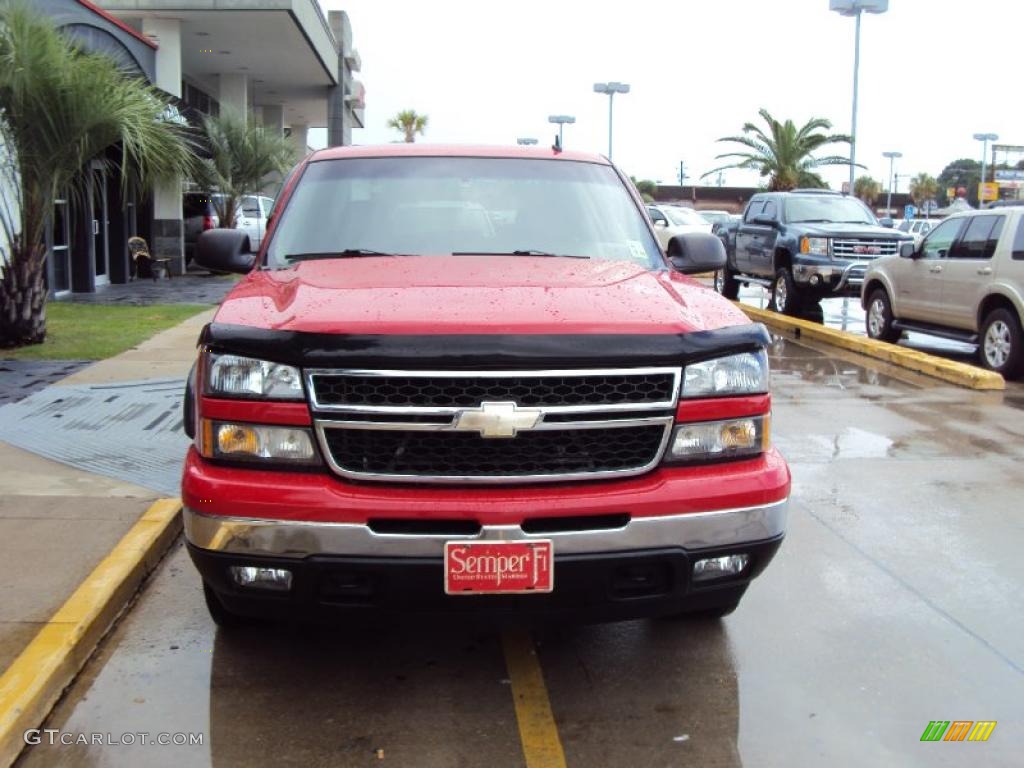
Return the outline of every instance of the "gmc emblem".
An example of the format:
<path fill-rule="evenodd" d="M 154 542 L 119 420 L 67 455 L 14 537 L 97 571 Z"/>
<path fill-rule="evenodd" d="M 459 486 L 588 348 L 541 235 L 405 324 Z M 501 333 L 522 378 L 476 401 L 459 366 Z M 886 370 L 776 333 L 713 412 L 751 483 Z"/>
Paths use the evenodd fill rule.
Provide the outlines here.
<path fill-rule="evenodd" d="M 861 254 L 872 255 L 876 255 L 881 253 L 880 247 L 876 246 L 871 246 L 859 245 L 854 247 L 854 253 Z"/>

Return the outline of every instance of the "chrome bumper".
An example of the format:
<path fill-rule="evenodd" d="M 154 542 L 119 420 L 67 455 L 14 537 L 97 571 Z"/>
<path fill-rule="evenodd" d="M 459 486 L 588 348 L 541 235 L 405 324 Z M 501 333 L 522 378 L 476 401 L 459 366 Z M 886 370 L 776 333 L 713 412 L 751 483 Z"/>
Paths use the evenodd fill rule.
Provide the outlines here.
<path fill-rule="evenodd" d="M 676 546 L 691 549 L 736 545 L 775 538 L 785 533 L 788 499 L 768 505 L 716 511 L 631 519 L 625 526 L 614 529 L 528 534 L 519 525 L 485 525 L 476 535 L 439 535 L 379 534 L 362 524 L 301 522 L 288 520 L 268 520 L 206 515 L 186 507 L 183 514 L 186 538 L 193 546 L 212 551 L 242 554 L 299 557 L 314 555 L 338 555 L 394 557 L 443 557 L 445 542 L 457 540 L 474 541 L 527 541 L 533 539 L 551 539 L 557 553 L 598 553 Z"/>
<path fill-rule="evenodd" d="M 867 260 L 857 260 L 845 264 L 825 265 L 795 265 L 793 273 L 794 279 L 800 285 L 809 285 L 815 276 L 819 278 L 823 286 L 829 286 L 832 280 L 836 280 L 835 286 L 831 286 L 832 293 L 838 293 L 863 284 L 863 279 L 869 264 Z"/>

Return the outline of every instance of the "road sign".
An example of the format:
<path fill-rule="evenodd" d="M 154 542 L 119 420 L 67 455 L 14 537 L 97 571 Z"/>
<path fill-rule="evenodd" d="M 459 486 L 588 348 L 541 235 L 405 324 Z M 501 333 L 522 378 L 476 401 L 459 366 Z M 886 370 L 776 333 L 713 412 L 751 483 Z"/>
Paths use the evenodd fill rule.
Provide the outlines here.
<path fill-rule="evenodd" d="M 981 182 L 978 187 L 978 195 L 980 201 L 990 201 L 997 200 L 999 196 L 999 185 L 994 182 Z"/>
<path fill-rule="evenodd" d="M 908 204 L 904 206 L 904 219 L 911 219 L 915 217 L 917 213 L 917 209 L 913 204 Z"/>

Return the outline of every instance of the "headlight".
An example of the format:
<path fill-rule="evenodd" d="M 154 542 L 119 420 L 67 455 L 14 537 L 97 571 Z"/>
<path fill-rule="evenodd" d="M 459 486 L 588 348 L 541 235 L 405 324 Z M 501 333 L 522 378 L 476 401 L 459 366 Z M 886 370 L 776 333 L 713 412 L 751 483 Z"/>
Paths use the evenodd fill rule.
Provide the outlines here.
<path fill-rule="evenodd" d="M 319 458 L 314 446 L 310 431 L 304 428 L 246 424 L 203 419 L 203 425 L 201 452 L 205 457 L 229 460 L 281 462 L 295 464 L 319 464 Z"/>
<path fill-rule="evenodd" d="M 299 400 L 304 398 L 300 370 L 294 367 L 251 358 L 227 354 L 209 354 L 207 358 L 205 394 L 219 396 Z"/>
<path fill-rule="evenodd" d="M 687 398 L 766 393 L 769 387 L 769 370 L 766 352 L 762 349 L 756 352 L 742 353 L 691 364 L 685 367 L 681 397 Z"/>
<path fill-rule="evenodd" d="M 757 455 L 765 451 L 769 443 L 769 416 L 758 416 L 723 421 L 703 422 L 679 425 L 674 429 L 664 461 L 671 463 L 728 459 Z"/>
<path fill-rule="evenodd" d="M 800 253 L 805 254 L 827 256 L 829 255 L 829 239 L 822 237 L 805 237 L 800 239 Z"/>

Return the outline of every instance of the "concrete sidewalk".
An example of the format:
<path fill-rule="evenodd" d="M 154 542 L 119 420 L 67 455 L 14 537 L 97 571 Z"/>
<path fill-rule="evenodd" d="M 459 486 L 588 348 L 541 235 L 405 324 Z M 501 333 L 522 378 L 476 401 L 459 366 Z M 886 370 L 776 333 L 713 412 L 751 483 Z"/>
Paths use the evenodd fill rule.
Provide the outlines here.
<path fill-rule="evenodd" d="M 149 488 L 87 472 L 21 450 L 0 439 L 0 672 L 6 668 L 79 585 L 161 494 Z M 153 378 L 180 378 L 183 383 L 196 356 L 196 342 L 201 329 L 212 317 L 214 309 L 203 312 L 117 356 L 89 365 L 50 387 L 86 384 L 109 384 Z M 55 429 L 54 439 L 62 439 L 61 433 Z"/>

